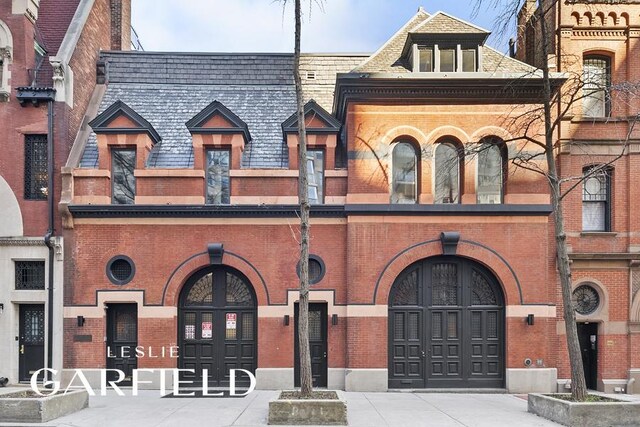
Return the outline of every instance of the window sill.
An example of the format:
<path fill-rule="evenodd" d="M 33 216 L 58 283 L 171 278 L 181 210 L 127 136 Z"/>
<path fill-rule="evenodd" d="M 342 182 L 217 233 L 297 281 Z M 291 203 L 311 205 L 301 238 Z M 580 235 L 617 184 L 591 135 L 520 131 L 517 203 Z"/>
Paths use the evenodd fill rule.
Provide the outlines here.
<path fill-rule="evenodd" d="M 601 231 L 582 231 L 580 234 L 581 237 L 616 237 L 618 232 Z"/>
<path fill-rule="evenodd" d="M 572 123 L 609 123 L 626 122 L 630 121 L 635 120 L 635 117 L 592 117 L 578 116 L 574 116 L 570 119 Z"/>

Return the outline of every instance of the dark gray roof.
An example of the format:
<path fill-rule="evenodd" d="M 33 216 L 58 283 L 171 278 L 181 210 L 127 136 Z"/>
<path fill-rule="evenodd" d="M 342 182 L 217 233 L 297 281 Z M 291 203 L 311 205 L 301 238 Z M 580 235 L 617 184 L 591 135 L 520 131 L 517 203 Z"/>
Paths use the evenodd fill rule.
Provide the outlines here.
<path fill-rule="evenodd" d="M 108 64 L 108 85 L 98 112 L 102 112 L 116 101 L 124 102 L 153 125 L 163 140 L 153 148 L 146 167 L 167 168 L 193 167 L 192 138 L 185 124 L 209 104 L 217 99 L 247 124 L 252 138 L 245 148 L 242 161 L 242 168 L 288 168 L 288 151 L 283 139 L 281 124 L 295 112 L 295 91 L 293 81 L 293 54 L 210 54 L 107 52 L 100 55 Z M 305 55 L 305 69 L 317 71 L 326 81 L 302 81 L 311 89 L 305 98 L 309 99 L 319 94 L 331 108 L 336 73 L 350 71 L 354 64 L 364 59 L 361 55 L 317 55 L 319 66 L 314 66 L 314 55 Z M 80 167 L 97 168 L 98 156 L 95 134 L 92 133 L 87 142 Z"/>

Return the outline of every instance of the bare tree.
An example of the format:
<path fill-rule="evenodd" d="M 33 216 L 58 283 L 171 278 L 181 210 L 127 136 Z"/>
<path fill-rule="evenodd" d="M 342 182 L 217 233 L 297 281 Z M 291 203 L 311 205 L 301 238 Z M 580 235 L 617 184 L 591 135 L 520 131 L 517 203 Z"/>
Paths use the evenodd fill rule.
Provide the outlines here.
<path fill-rule="evenodd" d="M 555 52 L 553 25 L 557 0 L 475 0 L 476 10 L 481 4 L 493 6 L 497 11 L 499 34 L 505 34 L 522 9 L 532 17 L 525 22 L 525 28 L 517 28 L 520 35 L 528 30 L 535 33 L 540 43 L 535 44 L 536 52 L 530 56 L 541 74 L 543 88 L 541 106 L 527 109 L 524 113 L 512 115 L 508 124 L 516 136 L 513 141 L 521 141 L 520 147 L 509 158 L 516 166 L 544 175 L 550 190 L 553 213 L 557 268 L 560 280 L 568 352 L 571 371 L 571 385 L 572 399 L 583 402 L 588 397 L 578 336 L 574 303 L 572 299 L 571 267 L 568 252 L 563 199 L 588 178 L 606 173 L 607 167 L 624 155 L 638 116 L 630 123 L 625 140 L 621 141 L 620 151 L 607 162 L 590 169 L 578 176 L 562 176 L 557 162 L 560 151 L 559 130 L 560 122 L 575 109 L 584 106 L 589 99 L 599 94 L 610 96 L 612 91 L 618 90 L 632 96 L 637 94 L 637 85 L 629 84 L 607 87 L 597 87 L 593 77 L 580 72 L 571 72 L 569 68 L 572 61 L 571 55 Z M 558 69 L 563 68 L 563 77 L 566 81 L 561 88 L 554 87 L 559 78 L 551 72 L 549 62 L 555 58 Z M 621 100 L 623 96 L 615 98 Z"/>

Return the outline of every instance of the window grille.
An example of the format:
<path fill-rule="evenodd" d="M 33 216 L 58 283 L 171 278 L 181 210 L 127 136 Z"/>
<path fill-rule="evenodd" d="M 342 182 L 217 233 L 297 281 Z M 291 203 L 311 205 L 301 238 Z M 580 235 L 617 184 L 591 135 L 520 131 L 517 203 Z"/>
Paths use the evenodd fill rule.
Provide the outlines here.
<path fill-rule="evenodd" d="M 44 261 L 15 261 L 15 290 L 41 290 L 45 289 L 45 265 Z"/>
<path fill-rule="evenodd" d="M 25 199 L 32 200 L 46 200 L 48 193 L 48 158 L 47 135 L 27 135 L 25 138 L 25 152 L 24 185 Z"/>

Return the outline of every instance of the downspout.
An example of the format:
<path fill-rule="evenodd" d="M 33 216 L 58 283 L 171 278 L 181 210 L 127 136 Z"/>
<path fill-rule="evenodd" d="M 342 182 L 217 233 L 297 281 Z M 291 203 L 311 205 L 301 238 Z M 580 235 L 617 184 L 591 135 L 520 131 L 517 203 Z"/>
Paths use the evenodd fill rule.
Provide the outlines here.
<path fill-rule="evenodd" d="M 53 340 L 53 336 L 54 322 L 53 318 L 54 300 L 54 264 L 55 248 L 52 239 L 54 232 L 54 166 L 55 162 L 54 151 L 54 100 L 50 98 L 47 102 L 48 112 L 48 132 L 47 136 L 48 154 L 48 192 L 47 196 L 48 208 L 48 229 L 44 237 L 44 242 L 48 249 L 48 329 L 47 356 L 47 367 L 52 370 Z"/>

